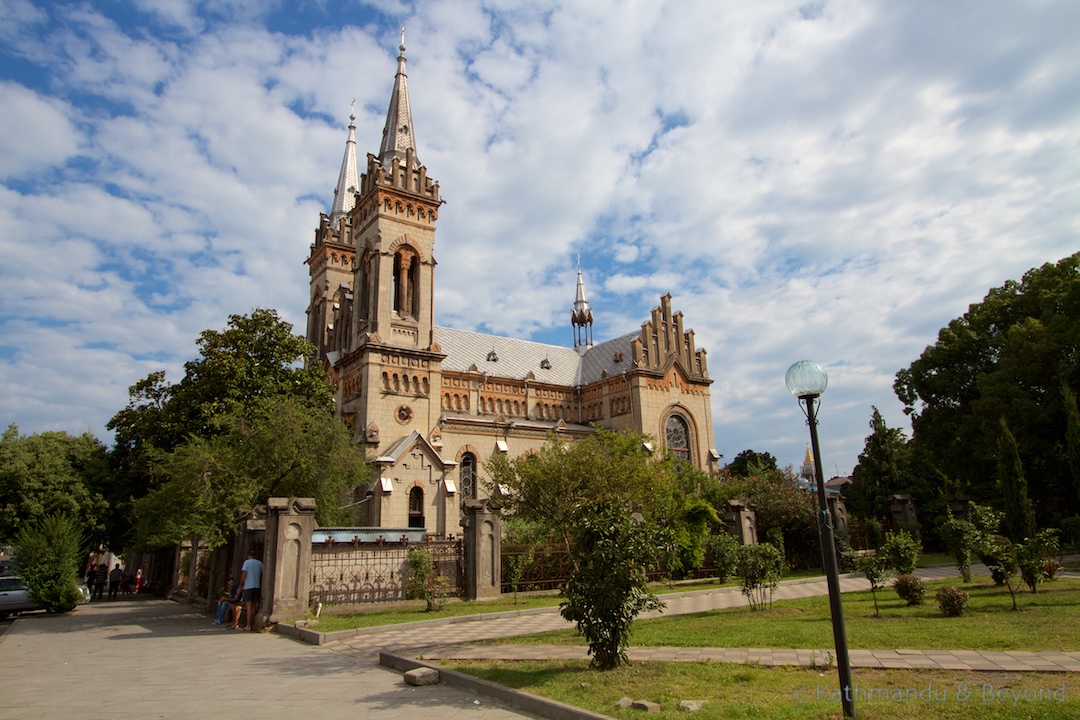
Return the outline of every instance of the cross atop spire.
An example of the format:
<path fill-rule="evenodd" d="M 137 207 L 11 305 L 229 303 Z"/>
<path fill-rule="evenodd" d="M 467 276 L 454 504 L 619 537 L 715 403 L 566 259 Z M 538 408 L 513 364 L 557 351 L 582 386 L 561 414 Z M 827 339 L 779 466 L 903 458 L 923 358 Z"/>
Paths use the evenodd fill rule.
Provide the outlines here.
<path fill-rule="evenodd" d="M 571 315 L 571 319 L 574 330 L 574 347 L 582 352 L 593 345 L 592 332 L 593 317 L 589 306 L 582 275 L 579 254 L 578 261 L 576 297 Z"/>
<path fill-rule="evenodd" d="M 412 163 L 414 169 L 421 166 L 417 157 L 412 122 L 407 82 L 404 35 L 405 27 L 401 31 L 401 43 L 399 47 L 398 68 L 385 123 L 379 155 L 379 160 L 384 168 L 390 169 L 393 158 L 397 157 L 402 164 L 406 161 L 407 151 L 412 149 Z"/>
<path fill-rule="evenodd" d="M 359 187 L 355 145 L 355 98 L 352 102 L 352 111 L 350 115 L 349 132 L 338 180 L 334 193 L 334 198 L 330 218 L 331 226 L 336 230 L 339 226 L 340 218 L 355 207 L 355 194 Z"/>

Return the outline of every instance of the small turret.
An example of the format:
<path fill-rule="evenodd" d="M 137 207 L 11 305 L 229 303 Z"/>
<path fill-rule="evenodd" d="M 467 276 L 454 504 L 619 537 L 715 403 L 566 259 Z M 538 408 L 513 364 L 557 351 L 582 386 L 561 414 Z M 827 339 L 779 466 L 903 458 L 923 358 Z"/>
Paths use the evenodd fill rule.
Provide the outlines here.
<path fill-rule="evenodd" d="M 574 330 L 574 346 L 582 355 L 588 348 L 593 346 L 593 339 L 592 332 L 593 318 L 586 294 L 580 264 L 580 255 L 578 263 L 576 297 L 571 315 L 571 319 Z"/>

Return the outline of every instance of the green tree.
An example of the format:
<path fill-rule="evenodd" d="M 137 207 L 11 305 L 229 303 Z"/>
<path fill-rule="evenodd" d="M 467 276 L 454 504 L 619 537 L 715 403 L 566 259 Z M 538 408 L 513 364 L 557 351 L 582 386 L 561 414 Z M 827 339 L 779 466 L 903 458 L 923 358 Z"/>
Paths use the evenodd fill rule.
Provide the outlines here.
<path fill-rule="evenodd" d="M 40 524 L 47 516 L 59 514 L 71 517 L 82 533 L 95 540 L 102 538 L 108 505 L 99 491 L 108 484 L 108 467 L 106 449 L 92 434 L 72 436 L 62 432 L 47 432 L 26 436 L 21 435 L 13 423 L 4 432 L 0 440 L 0 543 L 9 543 L 22 527 Z"/>
<path fill-rule="evenodd" d="M 938 471 L 962 484 L 978 502 L 992 500 L 997 494 L 994 482 L 1000 418 L 1004 417 L 1016 439 L 1020 457 L 1033 482 L 1029 490 L 1036 512 L 1048 515 L 1051 508 L 1068 511 L 1060 506 L 1061 499 L 1076 502 L 1065 444 L 1066 411 L 1061 390 L 1062 383 L 1075 392 L 1080 383 L 1080 252 L 1053 264 L 1048 263 L 1025 274 L 1020 282 L 1009 280 L 1002 287 L 991 289 L 982 302 L 971 305 L 967 312 L 940 330 L 936 343 L 926 348 L 916 361 L 898 373 L 894 387 L 912 421 L 915 440 Z"/>
<path fill-rule="evenodd" d="M 1005 535 L 1015 542 L 1020 542 L 1035 535 L 1035 517 L 1031 502 L 1028 496 L 1027 486 L 1016 440 L 1010 430 L 1004 418 L 1000 420 L 1001 434 L 999 441 L 999 452 L 997 477 L 1004 513 Z"/>
<path fill-rule="evenodd" d="M 677 474 L 671 462 L 657 458 L 643 449 L 648 437 L 598 429 L 593 435 L 574 443 L 566 443 L 552 435 L 538 453 L 508 458 L 503 454 L 494 454 L 484 466 L 489 478 L 486 484 L 492 501 L 508 515 L 541 523 L 555 532 L 567 549 L 571 549 L 574 530 L 573 519 L 581 502 L 598 496 L 619 497 L 656 526 L 670 526 L 685 498 L 678 492 Z"/>
<path fill-rule="evenodd" d="M 852 514 L 861 518 L 885 518 L 889 516 L 889 505 L 892 494 L 904 491 L 904 465 L 907 455 L 906 439 L 902 431 L 888 427 L 878 409 L 872 405 L 872 416 L 870 422 L 871 433 L 866 437 L 864 448 L 852 475 L 852 482 L 843 489 L 845 500 Z"/>
<path fill-rule="evenodd" d="M 162 478 L 157 487 L 135 503 L 139 543 L 148 547 L 167 546 L 195 536 L 211 548 L 226 540 L 252 508 L 274 496 L 312 497 L 317 500 L 316 519 L 326 527 L 351 522 L 350 506 L 355 506 L 353 490 L 367 484 L 370 470 L 362 448 L 354 442 L 351 430 L 330 414 L 317 412 L 296 399 L 278 396 L 262 401 L 255 412 L 239 408 L 214 420 L 217 427 L 210 437 L 193 436 L 165 456 L 155 468 Z"/>
<path fill-rule="evenodd" d="M 16 534 L 14 540 L 16 560 L 20 575 L 30 590 L 31 597 L 51 612 L 67 612 L 74 608 L 82 598 L 77 583 L 84 546 L 84 538 L 79 528 L 80 523 L 69 516 L 58 513 L 51 513 L 23 525 Z"/>
<path fill-rule="evenodd" d="M 639 613 L 662 608 L 663 604 L 647 587 L 645 571 L 657 561 L 655 532 L 639 513 L 635 512 L 625 498 L 600 493 L 576 505 L 571 521 L 573 566 L 562 592 L 565 599 L 560 605 L 560 613 L 567 620 L 574 623 L 588 642 L 592 666 L 600 670 L 611 670 L 625 662 L 632 621 Z"/>
<path fill-rule="evenodd" d="M 779 469 L 776 458 L 768 452 L 756 452 L 750 448 L 739 453 L 727 467 L 728 472 L 734 477 L 747 477 L 761 475 Z"/>
<path fill-rule="evenodd" d="M 1071 478 L 1077 499 L 1080 500 L 1080 413 L 1075 395 L 1067 384 L 1063 383 L 1061 387 L 1062 398 L 1066 416 L 1066 442 Z"/>
<path fill-rule="evenodd" d="M 123 547 L 135 539 L 134 529 L 143 528 L 142 540 L 158 543 L 175 534 L 164 527 L 221 527 L 202 512 L 187 513 L 166 521 L 165 512 L 185 507 L 198 487 L 196 466 L 216 467 L 213 477 L 220 477 L 229 457 L 237 457 L 243 448 L 232 447 L 242 436 L 244 422 L 250 433 L 261 427 L 272 427 L 278 400 L 289 400 L 291 409 L 283 418 L 297 422 L 297 411 L 311 416 L 310 422 L 323 422 L 333 410 L 332 392 L 320 368 L 303 366 L 315 349 L 272 310 L 258 308 L 248 315 L 231 315 L 224 330 L 204 330 L 197 342 L 199 357 L 186 363 L 184 378 L 172 385 L 163 371 L 153 372 L 130 388 L 128 405 L 111 419 L 107 427 L 114 432 L 115 443 L 109 457 L 114 476 L 107 497 L 113 508 L 108 534 L 110 547 Z M 148 534 L 149 523 L 136 517 L 137 507 L 164 525 Z M 234 499 L 251 495 L 246 485 L 228 495 Z M 178 479 L 189 471 L 188 478 L 186 491 Z M 340 503 L 333 502 L 326 509 L 336 509 Z M 204 488 L 200 503 L 208 497 Z M 270 461 L 261 457 L 256 462 Z"/>

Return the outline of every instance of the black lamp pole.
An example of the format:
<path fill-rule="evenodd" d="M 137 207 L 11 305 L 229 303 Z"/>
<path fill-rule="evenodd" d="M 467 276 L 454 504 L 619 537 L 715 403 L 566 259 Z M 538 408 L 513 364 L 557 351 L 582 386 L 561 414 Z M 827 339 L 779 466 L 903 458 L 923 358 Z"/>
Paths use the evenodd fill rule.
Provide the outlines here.
<path fill-rule="evenodd" d="M 804 406 L 811 437 L 819 510 L 819 524 L 821 548 L 824 569 L 827 579 L 831 613 L 844 718 L 855 719 L 854 693 L 843 612 L 832 521 L 827 504 L 817 429 L 816 407 L 820 394 L 799 395 L 800 404 Z"/>

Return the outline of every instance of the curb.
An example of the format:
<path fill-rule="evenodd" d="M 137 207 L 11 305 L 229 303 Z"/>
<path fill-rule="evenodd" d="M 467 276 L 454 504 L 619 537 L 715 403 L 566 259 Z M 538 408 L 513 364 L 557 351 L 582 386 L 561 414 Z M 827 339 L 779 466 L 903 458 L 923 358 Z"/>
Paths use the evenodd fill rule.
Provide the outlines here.
<path fill-rule="evenodd" d="M 552 720 L 613 720 L 608 716 L 596 713 L 513 689 L 436 665 L 383 651 L 379 655 L 379 665 L 403 672 L 417 668 L 430 668 L 438 671 L 442 682 L 449 686 L 489 697 L 509 707 Z"/>

